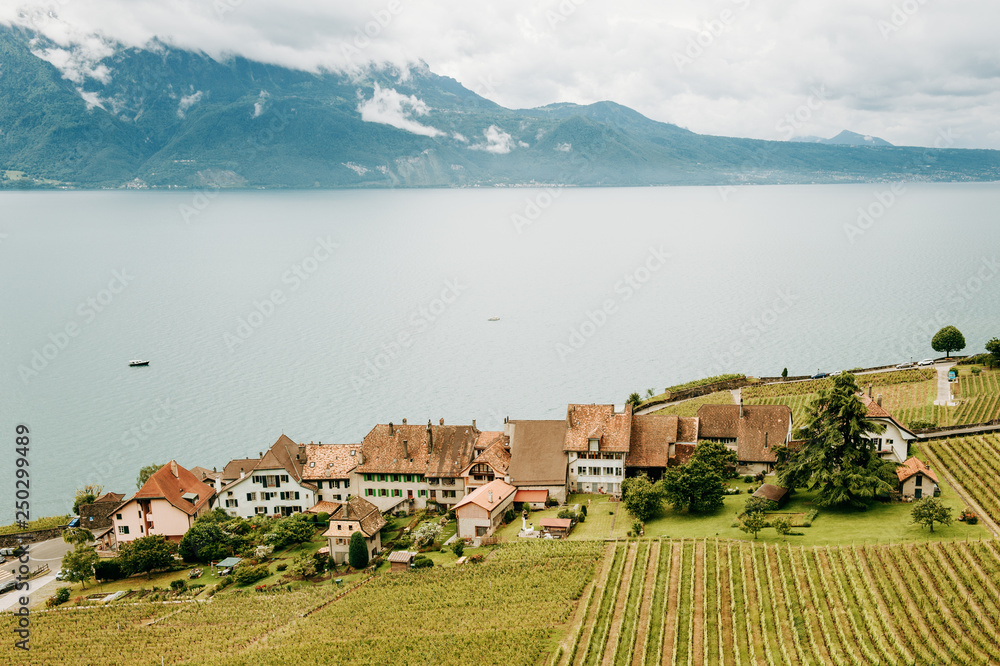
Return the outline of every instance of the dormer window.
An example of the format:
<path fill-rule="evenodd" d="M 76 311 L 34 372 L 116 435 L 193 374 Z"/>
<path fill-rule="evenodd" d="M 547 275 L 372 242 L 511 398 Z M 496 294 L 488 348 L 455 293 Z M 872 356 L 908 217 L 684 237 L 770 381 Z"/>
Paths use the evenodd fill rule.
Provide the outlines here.
<path fill-rule="evenodd" d="M 589 438 L 589 451 L 596 452 L 600 450 L 599 445 L 599 439 L 595 438 Z"/>
<path fill-rule="evenodd" d="M 309 465 L 311 469 L 315 467 L 315 462 L 313 461 L 311 461 Z"/>

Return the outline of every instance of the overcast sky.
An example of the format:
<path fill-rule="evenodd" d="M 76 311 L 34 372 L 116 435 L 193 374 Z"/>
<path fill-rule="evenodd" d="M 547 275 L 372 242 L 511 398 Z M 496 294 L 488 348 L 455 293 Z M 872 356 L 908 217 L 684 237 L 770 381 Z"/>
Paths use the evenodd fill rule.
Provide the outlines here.
<path fill-rule="evenodd" d="M 898 145 L 1000 148 L 1000 38 L 1000 3 L 995 0 L 767 0 L 507 0 L 488 2 L 473 0 L 273 0 L 60 0 L 40 1 L 0 0 L 0 22 L 29 24 L 64 45 L 74 43 L 99 55 L 101 38 L 140 47 L 154 36 L 175 46 L 202 50 L 221 60 L 232 54 L 303 69 L 339 69 L 371 60 L 401 64 L 424 60 L 435 73 L 454 77 L 469 88 L 507 107 L 531 107 L 562 101 L 582 104 L 612 99 L 657 120 L 674 123 L 700 133 L 770 139 L 804 135 L 832 136 L 843 128 L 880 137 Z"/>

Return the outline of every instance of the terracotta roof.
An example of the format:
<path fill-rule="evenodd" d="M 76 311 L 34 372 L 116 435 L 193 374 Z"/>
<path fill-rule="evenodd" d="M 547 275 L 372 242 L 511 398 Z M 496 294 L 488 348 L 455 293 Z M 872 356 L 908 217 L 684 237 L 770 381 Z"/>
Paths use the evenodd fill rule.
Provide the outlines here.
<path fill-rule="evenodd" d="M 674 415 L 635 415 L 632 420 L 629 449 L 626 458 L 626 466 L 633 467 L 664 467 L 668 466 L 669 444 L 677 441 L 678 417 Z"/>
<path fill-rule="evenodd" d="M 546 502 L 548 498 L 548 490 L 542 489 L 529 490 L 527 489 L 522 489 L 515 492 L 514 502 L 519 503 L 527 502 L 532 503 L 539 503 Z"/>
<path fill-rule="evenodd" d="M 699 417 L 679 417 L 678 422 L 678 426 L 677 441 L 687 443 L 696 443 L 698 439 L 699 429 Z"/>
<path fill-rule="evenodd" d="M 589 439 L 595 437 L 600 439 L 600 451 L 628 452 L 632 421 L 631 404 L 627 405 L 624 413 L 616 413 L 614 405 L 591 405 L 569 404 L 567 411 L 567 428 L 563 450 L 580 452 L 589 450 Z"/>
<path fill-rule="evenodd" d="M 115 493 L 110 491 L 103 494 L 99 497 L 93 500 L 92 504 L 101 503 L 111 503 L 120 504 L 124 500 L 125 496 L 124 494 Z"/>
<path fill-rule="evenodd" d="M 224 484 L 241 478 L 241 471 L 248 474 L 254 467 L 259 462 L 259 458 L 248 458 L 246 459 L 234 459 L 227 463 L 222 473 L 222 479 Z"/>
<path fill-rule="evenodd" d="M 572 525 L 572 520 L 567 518 L 566 519 L 554 518 L 544 518 L 539 521 L 539 525 L 544 528 L 556 528 L 569 530 Z"/>
<path fill-rule="evenodd" d="M 361 444 L 307 444 L 305 448 L 305 463 L 302 470 L 303 478 L 309 480 L 338 479 L 349 478 L 350 474 L 358 464 Z"/>
<path fill-rule="evenodd" d="M 359 496 L 352 496 L 345 502 L 339 503 L 336 509 L 330 513 L 330 521 L 353 521 L 359 523 L 359 530 L 367 537 L 373 537 L 386 523 L 377 506 Z M 336 533 L 329 529 L 322 536 L 344 536 L 342 532 Z"/>
<path fill-rule="evenodd" d="M 402 563 L 410 563 L 415 558 L 417 554 L 416 552 L 402 551 L 395 551 L 390 553 L 387 559 L 389 562 Z"/>
<path fill-rule="evenodd" d="M 791 408 L 785 405 L 704 405 L 698 409 L 699 427 L 699 439 L 726 439 L 735 438 L 737 442 L 737 457 L 740 462 L 776 462 L 774 448 L 785 445 L 791 429 Z"/>
<path fill-rule="evenodd" d="M 139 491 L 127 501 L 122 503 L 119 508 L 136 499 L 165 499 L 174 507 L 189 515 L 194 515 L 214 497 L 215 493 L 214 488 L 203 483 L 199 480 L 189 471 L 172 460 L 162 467 L 149 478 Z M 197 495 L 195 502 L 189 501 L 182 496 L 189 493 Z"/>
<path fill-rule="evenodd" d="M 882 406 L 878 404 L 876 400 L 868 396 L 866 393 L 862 392 L 859 396 L 866 407 L 867 412 L 866 416 L 870 419 L 886 419 L 890 421 L 901 430 L 905 434 L 909 434 L 914 440 L 917 436 L 895 419 L 891 413 Z"/>
<path fill-rule="evenodd" d="M 697 445 L 689 443 L 677 443 L 675 446 L 675 455 L 669 462 L 670 466 L 675 466 L 687 464 L 694 455 Z"/>
<path fill-rule="evenodd" d="M 476 504 L 488 512 L 492 511 L 498 507 L 508 498 L 516 492 L 516 488 L 499 479 L 498 479 L 478 488 L 474 491 L 466 496 L 453 507 L 456 511 L 460 508 L 469 504 Z M 489 500 L 492 496 L 492 502 Z"/>
<path fill-rule="evenodd" d="M 568 460 L 563 448 L 567 429 L 566 420 L 519 420 L 510 422 L 511 456 L 509 471 L 511 482 L 516 486 L 565 486 L 568 469 Z"/>
<path fill-rule="evenodd" d="M 421 474 L 427 477 L 458 477 L 473 459 L 478 432 L 470 426 L 416 425 L 401 425 L 379 424 L 372 429 L 361 443 L 363 459 L 355 471 L 359 473 L 388 473 Z"/>
<path fill-rule="evenodd" d="M 478 442 L 488 442 L 485 448 L 474 458 L 463 472 L 467 472 L 471 467 L 477 464 L 487 464 L 494 470 L 497 475 L 505 476 L 509 469 L 511 457 L 508 438 L 501 432 L 485 432 L 480 434 Z M 484 439 L 483 435 L 491 435 L 491 438 Z"/>
<path fill-rule="evenodd" d="M 752 496 L 762 498 L 776 502 L 780 502 L 782 498 L 786 496 L 788 492 L 787 488 L 782 487 L 771 484 L 762 484 L 753 494 Z"/>
<path fill-rule="evenodd" d="M 317 504 L 310 508 L 305 510 L 303 513 L 320 513 L 325 512 L 329 514 L 338 508 L 340 504 L 339 502 L 321 501 L 317 503 Z"/>
<path fill-rule="evenodd" d="M 218 472 L 199 466 L 195 466 L 190 469 L 191 472 L 195 477 L 204 482 L 208 482 L 210 480 L 214 483 L 215 478 L 221 479 L 223 475 L 223 472 Z"/>
<path fill-rule="evenodd" d="M 896 471 L 900 484 L 917 473 L 922 473 L 936 483 L 939 483 L 935 473 L 921 461 L 915 457 L 910 457 L 896 469 Z"/>

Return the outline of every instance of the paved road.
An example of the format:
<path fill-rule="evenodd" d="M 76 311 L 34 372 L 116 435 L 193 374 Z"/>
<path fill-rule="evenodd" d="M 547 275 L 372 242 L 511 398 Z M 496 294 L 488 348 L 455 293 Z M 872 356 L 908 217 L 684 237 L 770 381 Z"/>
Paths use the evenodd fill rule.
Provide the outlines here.
<path fill-rule="evenodd" d="M 50 585 L 51 591 L 41 589 L 55 581 L 55 574 L 59 570 L 62 558 L 65 553 L 72 549 L 71 545 L 59 538 L 29 545 L 29 565 L 32 570 L 44 564 L 48 564 L 50 568 L 50 573 L 34 580 L 30 581 L 29 594 L 33 605 L 53 593 L 56 586 Z M 0 612 L 7 610 L 17 605 L 18 598 L 24 594 L 11 591 L 0 596 Z M 4 573 L 9 572 L 17 566 L 17 562 L 9 557 L 0 567 L 0 571 Z"/>
<path fill-rule="evenodd" d="M 932 404 L 946 406 L 953 406 L 957 405 L 951 400 L 951 385 L 948 378 L 948 372 L 957 364 L 954 362 L 948 362 L 936 365 L 937 375 L 937 399 Z"/>

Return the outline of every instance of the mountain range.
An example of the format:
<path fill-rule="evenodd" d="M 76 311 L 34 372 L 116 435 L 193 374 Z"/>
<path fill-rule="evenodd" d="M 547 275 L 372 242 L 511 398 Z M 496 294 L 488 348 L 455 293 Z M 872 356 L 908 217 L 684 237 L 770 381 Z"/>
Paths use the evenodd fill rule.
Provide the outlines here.
<path fill-rule="evenodd" d="M 374 66 L 352 73 L 300 71 L 235 57 L 221 62 L 199 52 L 180 50 L 156 41 L 139 48 L 114 45 L 98 54 L 56 44 L 23 28 L 0 26 L 0 188 L 193 188 L 216 187 L 259 188 L 446 187 L 537 185 L 614 186 L 873 182 L 899 179 L 933 181 L 997 180 L 1000 176 L 1000 151 L 898 147 L 878 139 L 845 132 L 827 141 L 769 141 L 702 135 L 646 117 L 611 101 L 585 105 L 562 103 L 530 109 L 507 109 L 422 65 L 406 70 Z"/>

